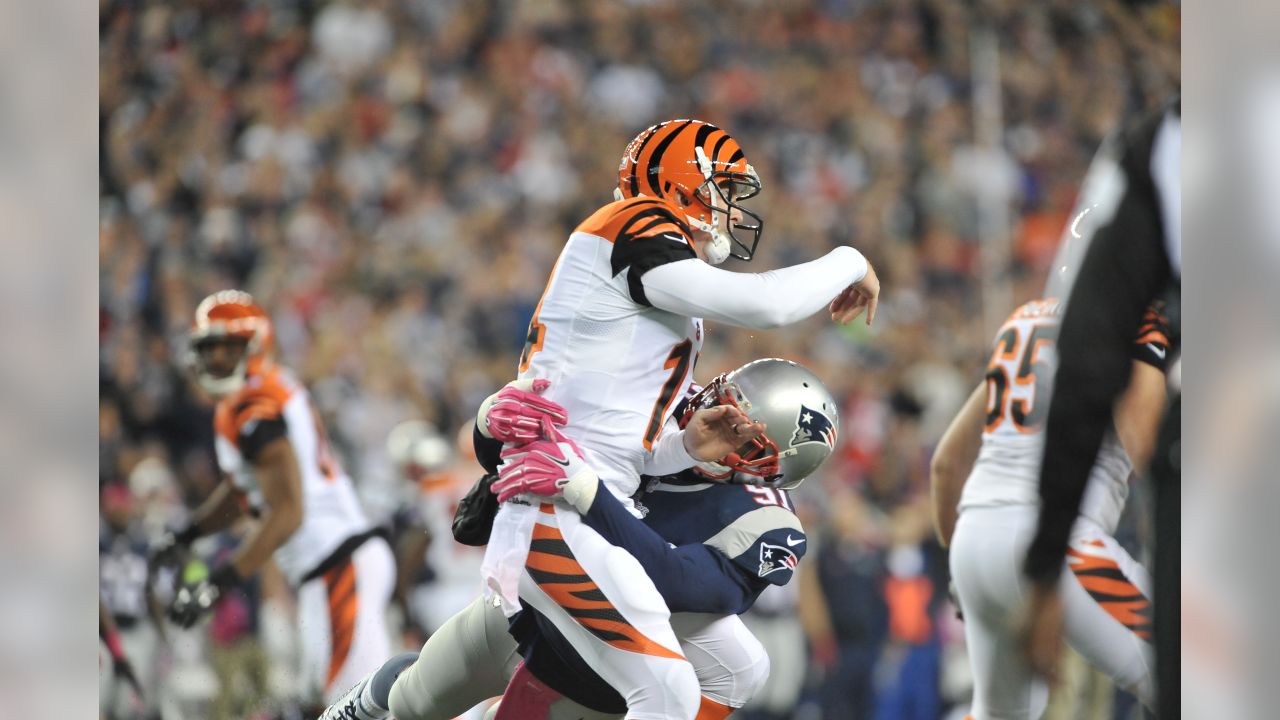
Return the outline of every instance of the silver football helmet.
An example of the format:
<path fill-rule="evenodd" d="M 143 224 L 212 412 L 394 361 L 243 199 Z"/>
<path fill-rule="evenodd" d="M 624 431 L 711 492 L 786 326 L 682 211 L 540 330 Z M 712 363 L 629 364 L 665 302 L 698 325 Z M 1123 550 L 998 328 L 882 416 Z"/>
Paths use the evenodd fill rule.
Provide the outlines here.
<path fill-rule="evenodd" d="M 770 358 L 757 360 L 714 379 L 689 402 L 683 419 L 685 423 L 695 410 L 723 404 L 734 404 L 754 421 L 767 423 L 767 432 L 716 463 L 699 463 L 696 470 L 709 478 L 726 482 L 792 489 L 820 467 L 834 452 L 839 424 L 837 405 L 830 392 L 812 372 L 797 363 L 782 359 Z"/>

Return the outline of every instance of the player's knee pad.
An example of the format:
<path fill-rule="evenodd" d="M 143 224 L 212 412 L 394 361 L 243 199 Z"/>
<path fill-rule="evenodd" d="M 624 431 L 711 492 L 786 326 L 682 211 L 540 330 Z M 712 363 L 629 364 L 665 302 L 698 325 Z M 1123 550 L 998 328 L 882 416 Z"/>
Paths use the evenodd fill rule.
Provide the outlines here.
<path fill-rule="evenodd" d="M 729 673 L 728 681 L 724 687 L 713 688 L 703 687 L 703 693 L 733 708 L 741 708 L 762 689 L 770 674 L 770 662 L 769 657 L 762 644 L 751 634 L 744 634 L 737 637 L 740 643 L 738 651 L 734 656 L 736 663 L 727 669 Z"/>
<path fill-rule="evenodd" d="M 737 708 L 742 707 L 763 688 L 769 677 L 771 668 L 769 656 L 762 646 L 758 646 L 758 652 L 750 666 L 740 674 L 742 676 L 739 684 L 744 690 L 744 696 L 740 698 L 730 698 L 730 706 Z"/>
<path fill-rule="evenodd" d="M 685 647 L 691 662 L 695 665 L 702 695 L 733 708 L 741 708 L 762 689 L 770 674 L 770 662 L 768 653 L 756 637 L 739 624 L 734 632 L 716 634 L 714 647 L 704 644 Z"/>

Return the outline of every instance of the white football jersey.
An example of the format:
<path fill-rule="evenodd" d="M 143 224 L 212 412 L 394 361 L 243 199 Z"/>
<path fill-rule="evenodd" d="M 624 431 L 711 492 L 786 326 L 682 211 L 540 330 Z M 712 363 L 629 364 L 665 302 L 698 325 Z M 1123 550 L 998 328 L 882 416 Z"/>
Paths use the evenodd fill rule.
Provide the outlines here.
<path fill-rule="evenodd" d="M 959 508 L 1039 504 L 1039 471 L 1044 448 L 1043 433 L 1057 360 L 1056 342 L 1061 316 L 1061 305 L 1055 298 L 1029 302 L 1018 308 L 999 329 L 986 375 L 987 401 L 986 423 L 978 458 L 962 492 Z M 1090 475 L 1080 514 L 1112 534 L 1128 497 L 1128 479 L 1134 468 L 1112 428 L 1106 435 Z M 1134 346 L 1134 358 L 1163 369 L 1168 341 L 1163 319 L 1155 309 L 1149 311 Z"/>
<path fill-rule="evenodd" d="M 545 396 L 565 406 L 570 421 L 563 431 L 579 445 L 586 459 L 613 493 L 630 506 L 630 496 L 637 490 L 642 464 L 653 448 L 678 400 L 686 395 L 703 341 L 702 319 L 685 317 L 650 306 L 639 278 L 650 269 L 666 263 L 695 258 L 688 226 L 665 201 L 639 196 L 605 205 L 572 232 L 555 266 L 533 318 L 519 368 L 521 378 L 544 378 L 552 383 Z"/>
<path fill-rule="evenodd" d="M 286 436 L 292 448 L 300 471 L 303 496 L 303 515 L 301 525 L 272 556 L 290 582 L 296 585 L 349 537 L 369 530 L 371 525 L 359 503 L 352 483 L 332 453 L 322 424 L 305 388 L 279 366 L 271 366 L 265 373 L 249 376 L 240 391 L 219 401 L 215 411 L 215 448 L 220 469 L 228 474 L 250 508 L 263 508 L 264 500 L 253 470 L 252 459 L 266 442 Z"/>

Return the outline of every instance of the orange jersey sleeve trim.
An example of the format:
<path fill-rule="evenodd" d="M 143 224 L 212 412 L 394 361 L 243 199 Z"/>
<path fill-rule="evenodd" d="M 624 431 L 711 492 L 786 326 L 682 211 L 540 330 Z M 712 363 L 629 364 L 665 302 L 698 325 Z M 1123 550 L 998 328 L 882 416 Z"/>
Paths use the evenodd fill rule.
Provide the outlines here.
<path fill-rule="evenodd" d="M 263 374 L 251 376 L 240 391 L 218 401 L 215 410 L 215 432 L 234 446 L 238 446 L 241 431 L 249 421 L 277 419 L 283 417 L 284 407 L 295 391 L 295 386 L 279 369 L 273 367 Z"/>

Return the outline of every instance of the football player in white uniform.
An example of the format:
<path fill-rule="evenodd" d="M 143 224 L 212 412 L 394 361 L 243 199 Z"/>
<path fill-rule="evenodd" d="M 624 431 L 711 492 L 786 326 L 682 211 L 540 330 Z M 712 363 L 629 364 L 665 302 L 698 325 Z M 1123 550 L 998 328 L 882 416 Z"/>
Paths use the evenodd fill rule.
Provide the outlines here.
<path fill-rule="evenodd" d="M 217 399 L 214 419 L 216 458 L 225 478 L 195 513 L 188 527 L 174 534 L 167 547 L 157 552 L 158 559 L 168 558 L 200 536 L 220 531 L 247 512 L 258 518 L 258 525 L 229 561 L 206 573 L 193 572 L 199 564 L 189 564 L 169 612 L 174 621 L 189 627 L 214 605 L 222 590 L 255 573 L 272 558 L 297 592 L 299 641 L 307 701 L 321 704 L 335 700 L 341 692 L 380 664 L 391 650 L 384 617 L 394 584 L 394 557 L 381 529 L 372 526 L 359 503 L 351 481 L 332 454 L 324 428 L 305 388 L 271 358 L 273 335 L 270 319 L 246 292 L 227 290 L 212 294 L 199 304 L 190 336 L 193 363 L 199 385 Z"/>
<path fill-rule="evenodd" d="M 806 549 L 806 537 L 787 494 L 832 455 L 839 427 L 835 402 L 814 374 L 790 361 L 767 358 L 720 377 L 686 403 L 689 408 L 670 421 L 674 432 L 705 407 L 736 404 L 773 427 L 773 434 L 751 442 L 773 447 L 760 457 L 774 464 L 768 481 L 719 463 L 652 482 L 641 500 L 649 510 L 642 521 L 628 512 L 567 443 L 538 442 L 509 450 L 502 477 L 492 483 L 492 492 L 564 496 L 563 504 L 614 545 L 615 557 L 625 550 L 655 580 L 664 602 L 673 610 L 681 650 L 694 665 L 705 702 L 697 716 L 701 720 L 721 719 L 743 705 L 768 674 L 768 656 L 737 618 L 767 587 L 787 585 Z M 417 654 L 393 658 L 328 713 L 325 718 L 381 719 L 389 708 L 398 720 L 448 720 L 485 699 L 502 693 L 521 660 L 501 609 L 478 599 L 442 627 Z M 520 636 L 530 667 L 512 682 L 513 693 L 503 699 L 505 718 L 618 718 L 627 704 L 540 614 L 526 607 L 511 633 Z M 596 584 L 572 565 L 555 513 L 543 507 L 529 564 L 538 574 L 573 572 L 581 577 L 562 589 L 573 598 L 572 609 L 588 615 L 605 608 Z M 461 513 L 454 534 L 468 544 L 485 542 L 492 509 Z M 491 497 L 488 477 L 472 493 Z M 558 689 L 553 691 L 529 673 Z"/>
<path fill-rule="evenodd" d="M 1032 720 L 1044 712 L 1049 688 L 1032 673 L 1018 644 L 1014 617 L 1028 589 L 1020 568 L 1038 519 L 1038 483 L 1044 424 L 1056 360 L 1055 342 L 1060 319 L 1060 302 L 1048 298 L 1020 306 L 999 330 L 984 382 L 977 387 L 941 439 L 931 466 L 935 520 L 940 542 L 950 548 L 950 567 L 965 625 L 966 642 L 975 680 L 971 717 L 977 720 Z M 1153 306 L 1133 345 L 1133 376 L 1116 409 L 1116 422 L 1095 463 L 1060 581 L 1068 642 L 1085 658 L 1150 707 L 1153 700 L 1150 583 L 1149 574 L 1112 537 L 1128 494 L 1128 482 L 1134 467 L 1144 467 L 1153 446 L 1165 399 L 1164 363 L 1168 349 L 1167 322 Z"/>
<path fill-rule="evenodd" d="M 630 510 L 641 474 L 666 475 L 720 456 L 694 457 L 685 446 L 686 431 L 663 432 L 676 401 L 686 395 L 703 339 L 703 317 L 739 327 L 763 329 L 797 322 L 828 306 L 834 320 L 847 324 L 865 311 L 870 323 L 879 296 L 879 281 L 860 252 L 843 246 L 812 262 L 761 274 L 727 272 L 713 267 L 731 256 L 749 261 L 758 243 L 763 222 L 739 203 L 760 191 L 760 180 L 736 141 L 722 129 L 698 120 L 672 120 L 645 129 L 626 147 L 620 166 L 616 199 L 582 222 L 568 238 L 534 314 L 519 366 L 519 378 L 550 381 L 545 397 L 568 411 L 562 435 L 573 441 L 608 489 Z M 576 511 L 556 506 L 556 521 L 569 542 L 569 551 L 610 605 L 608 620 L 571 614 L 554 583 L 540 582 L 526 569 L 526 558 L 539 511 L 528 499 L 517 498 L 502 504 L 486 554 L 484 581 L 509 615 L 518 610 L 521 599 L 538 609 L 628 702 L 629 718 L 694 718 L 699 706 L 698 681 L 671 628 L 668 609 L 638 563 L 585 526 Z M 756 473 L 768 461 L 759 457 L 740 457 L 740 469 Z M 743 424 L 743 440 L 762 431 L 761 427 Z"/>

